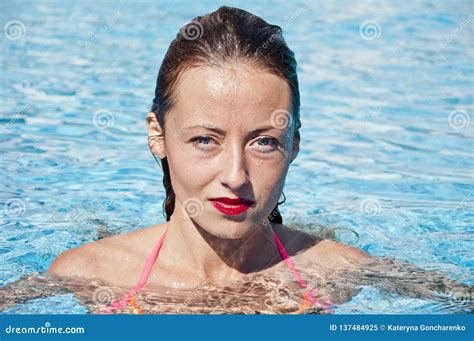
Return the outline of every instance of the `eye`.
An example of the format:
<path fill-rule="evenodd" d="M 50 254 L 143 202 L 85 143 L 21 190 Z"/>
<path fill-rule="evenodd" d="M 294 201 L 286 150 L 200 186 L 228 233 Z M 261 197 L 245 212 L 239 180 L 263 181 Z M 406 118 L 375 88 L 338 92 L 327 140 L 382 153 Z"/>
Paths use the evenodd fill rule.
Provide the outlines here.
<path fill-rule="evenodd" d="M 211 137 L 207 136 L 198 136 L 191 139 L 190 142 L 192 142 L 195 147 L 206 150 L 210 149 L 215 142 Z"/>
<path fill-rule="evenodd" d="M 274 151 L 281 145 L 277 139 L 268 137 L 265 137 L 257 139 L 257 144 L 259 149 L 263 152 L 270 152 Z"/>

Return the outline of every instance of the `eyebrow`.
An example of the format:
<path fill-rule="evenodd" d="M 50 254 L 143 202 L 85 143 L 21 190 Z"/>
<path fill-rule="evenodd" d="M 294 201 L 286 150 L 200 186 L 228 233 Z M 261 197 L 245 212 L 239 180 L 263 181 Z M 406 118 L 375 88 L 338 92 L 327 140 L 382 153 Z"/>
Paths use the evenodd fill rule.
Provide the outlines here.
<path fill-rule="evenodd" d="M 207 129 L 213 131 L 222 135 L 225 135 L 225 131 L 211 124 L 206 124 L 206 123 L 204 124 L 200 124 L 192 126 L 182 128 L 182 130 L 188 130 L 196 128 L 202 128 Z"/>
<path fill-rule="evenodd" d="M 258 128 L 252 130 L 251 133 L 258 133 L 263 132 L 269 130 L 275 129 L 276 130 L 283 130 L 285 129 L 280 129 L 272 125 L 267 125 L 269 126 L 265 126 Z"/>
<path fill-rule="evenodd" d="M 196 125 L 182 128 L 182 130 L 188 130 L 196 128 L 202 128 L 210 130 L 225 136 L 225 130 L 222 129 L 215 126 L 211 124 L 200 124 Z M 271 125 L 267 125 L 269 126 L 265 126 L 251 130 L 249 134 L 254 134 L 274 129 L 278 130 L 282 130 L 284 129 L 279 129 Z"/>

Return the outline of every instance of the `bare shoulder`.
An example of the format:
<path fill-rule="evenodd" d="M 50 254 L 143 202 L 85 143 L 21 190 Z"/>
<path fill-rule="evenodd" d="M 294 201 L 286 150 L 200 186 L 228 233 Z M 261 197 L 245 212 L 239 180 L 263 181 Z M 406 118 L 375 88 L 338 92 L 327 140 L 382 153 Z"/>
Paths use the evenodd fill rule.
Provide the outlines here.
<path fill-rule="evenodd" d="M 289 250 L 293 249 L 293 254 L 303 261 L 313 263 L 323 264 L 332 268 L 343 269 L 352 268 L 361 266 L 372 259 L 366 252 L 351 246 L 332 240 L 323 238 L 320 236 L 306 231 L 304 226 L 290 226 L 279 225 L 278 228 L 282 231 L 281 235 L 286 235 L 287 243 Z"/>
<path fill-rule="evenodd" d="M 114 245 L 120 245 L 122 235 L 108 237 L 97 241 L 87 243 L 65 251 L 58 255 L 49 268 L 47 273 L 59 276 L 90 278 L 102 278 L 105 270 L 108 266 L 113 266 L 113 260 L 120 256 L 120 248 L 114 247 Z"/>
<path fill-rule="evenodd" d="M 372 259 L 366 252 L 346 244 L 327 239 L 324 239 L 309 249 L 305 254 L 306 258 L 310 258 L 312 261 L 319 262 L 334 269 L 353 269 L 362 267 L 364 265 L 369 263 Z"/>
<path fill-rule="evenodd" d="M 322 239 L 319 243 L 315 245 L 308 251 L 312 256 L 324 259 L 330 259 L 342 266 L 347 265 L 358 265 L 370 260 L 371 258 L 367 253 L 361 250 L 351 246 L 342 243 L 327 239 Z"/>
<path fill-rule="evenodd" d="M 150 227 L 131 232 L 105 238 L 79 246 L 63 252 L 56 258 L 47 271 L 50 275 L 87 278 L 95 278 L 113 282 L 129 269 L 133 268 L 135 263 L 141 260 L 142 252 L 153 239 L 149 237 L 151 233 L 156 231 L 158 224 Z M 142 246 L 137 248 L 138 245 Z"/>

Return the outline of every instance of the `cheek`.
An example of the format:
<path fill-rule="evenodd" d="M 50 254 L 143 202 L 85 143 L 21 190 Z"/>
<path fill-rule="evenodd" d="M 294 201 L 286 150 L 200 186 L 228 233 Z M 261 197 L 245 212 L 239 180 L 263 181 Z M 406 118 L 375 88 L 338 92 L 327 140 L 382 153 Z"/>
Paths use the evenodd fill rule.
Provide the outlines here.
<path fill-rule="evenodd" d="M 195 188 L 199 186 L 200 172 L 199 168 L 192 163 L 186 155 L 173 147 L 167 149 L 167 154 L 168 162 L 173 189 L 176 195 L 182 199 L 192 196 L 195 191 Z"/>
<path fill-rule="evenodd" d="M 279 197 L 284 185 L 286 175 L 288 168 L 284 163 L 278 163 L 280 164 L 265 165 L 251 169 L 250 178 L 255 193 L 262 209 L 267 208 L 273 209 L 280 198 Z"/>

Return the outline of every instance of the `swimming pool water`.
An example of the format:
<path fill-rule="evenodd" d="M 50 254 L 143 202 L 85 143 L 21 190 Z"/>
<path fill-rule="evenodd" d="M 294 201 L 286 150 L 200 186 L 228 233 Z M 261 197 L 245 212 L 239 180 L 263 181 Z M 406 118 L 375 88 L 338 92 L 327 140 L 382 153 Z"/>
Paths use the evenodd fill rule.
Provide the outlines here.
<path fill-rule="evenodd" d="M 251 1 L 226 1 L 226 5 L 240 7 L 282 27 L 287 42 L 298 60 L 302 107 L 301 152 L 290 168 L 285 187 L 286 202 L 281 208 L 284 221 L 312 223 L 336 228 L 337 238 L 377 256 L 386 256 L 407 261 L 423 268 L 441 270 L 449 277 L 468 284 L 474 284 L 473 257 L 473 153 L 474 149 L 473 110 L 473 3 L 469 1 L 437 2 L 368 1 L 292 2 L 269 6 Z M 3 27 L 0 105 L 1 173 L 0 285 L 12 282 L 26 275 L 46 270 L 56 255 L 65 250 L 107 235 L 125 232 L 164 221 L 161 209 L 164 193 L 161 183 L 162 174 L 146 145 L 145 115 L 152 101 L 158 68 L 169 44 L 182 25 L 194 17 L 217 9 L 220 2 L 183 3 L 163 0 L 159 5 L 146 1 L 96 2 L 23 1 L 0 4 L 0 23 Z M 337 307 L 336 312 L 407 313 L 450 312 L 448 308 L 420 299 L 383 295 L 369 286 L 346 304 Z M 84 309 L 72 298 L 56 296 L 19 305 L 6 312 L 51 312 L 47 302 L 61 302 L 60 311 L 80 312 Z"/>

